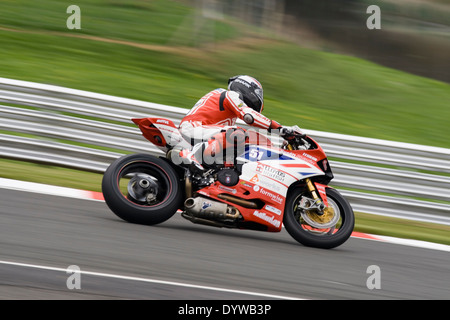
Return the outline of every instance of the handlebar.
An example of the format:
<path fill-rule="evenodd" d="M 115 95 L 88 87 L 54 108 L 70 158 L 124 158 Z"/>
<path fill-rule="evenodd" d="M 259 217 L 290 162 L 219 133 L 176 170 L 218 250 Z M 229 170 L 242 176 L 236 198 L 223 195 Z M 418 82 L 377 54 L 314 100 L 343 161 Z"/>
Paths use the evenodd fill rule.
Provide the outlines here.
<path fill-rule="evenodd" d="M 280 131 L 280 136 L 285 140 L 283 144 L 286 149 L 294 150 L 299 149 L 309 149 L 311 145 L 308 143 L 307 139 L 307 135 L 301 132 L 300 128 L 296 126 L 292 127 L 282 127 Z"/>
<path fill-rule="evenodd" d="M 288 127 L 283 127 L 280 131 L 280 136 L 281 136 L 286 139 L 289 140 L 293 138 L 305 138 L 306 136 L 306 134 Z"/>

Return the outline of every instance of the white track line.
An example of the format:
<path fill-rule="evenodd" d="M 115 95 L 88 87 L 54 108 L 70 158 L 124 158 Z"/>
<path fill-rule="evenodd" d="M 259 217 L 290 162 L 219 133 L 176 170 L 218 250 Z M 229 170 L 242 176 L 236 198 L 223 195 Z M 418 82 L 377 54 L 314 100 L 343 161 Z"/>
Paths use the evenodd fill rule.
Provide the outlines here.
<path fill-rule="evenodd" d="M 45 184 L 15 180 L 3 178 L 0 178 L 0 188 L 43 194 L 66 197 L 81 199 L 86 200 L 103 200 L 103 198 L 99 192 L 94 192 L 76 189 Z"/>
<path fill-rule="evenodd" d="M 450 246 L 448 245 L 418 240 L 410 239 L 397 238 L 388 236 L 383 236 L 377 235 L 377 239 L 367 239 L 370 240 L 381 241 L 389 243 L 402 245 L 416 247 L 416 248 L 420 248 L 438 250 L 446 252 L 450 252 Z"/>
<path fill-rule="evenodd" d="M 118 279 L 123 280 L 144 282 L 149 283 L 183 287 L 207 290 L 248 295 L 275 299 L 292 300 L 306 300 L 301 298 L 256 292 L 223 288 L 219 287 L 200 285 L 171 281 L 159 280 L 155 279 L 131 276 L 128 276 L 106 273 L 80 270 L 79 273 L 85 275 Z M 74 273 L 69 269 L 31 264 L 22 263 L 9 261 L 4 261 L 0 260 L 0 264 L 7 265 L 31 268 L 54 271 L 69 273 Z"/>

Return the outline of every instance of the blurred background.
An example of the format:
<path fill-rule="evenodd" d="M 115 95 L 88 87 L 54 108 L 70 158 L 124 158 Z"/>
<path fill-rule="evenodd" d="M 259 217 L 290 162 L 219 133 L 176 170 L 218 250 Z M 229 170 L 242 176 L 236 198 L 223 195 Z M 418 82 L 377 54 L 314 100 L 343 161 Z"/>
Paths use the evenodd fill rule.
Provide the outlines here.
<path fill-rule="evenodd" d="M 368 298 L 449 298 L 448 253 L 450 225 L 450 0 L 0 0 L 0 260 L 61 267 L 76 264 L 82 269 L 200 285 L 323 299 Z M 253 233 L 242 234 L 178 225 L 177 221 L 150 231 L 148 227 L 121 223 L 103 203 L 48 196 L 28 191 L 46 192 L 41 184 L 25 190 L 9 190 L 25 181 L 92 191 L 99 199 L 104 168 L 123 153 L 150 152 L 156 149 L 142 137 L 130 116 L 156 110 L 138 101 L 127 103 L 53 91 L 38 90 L 3 79 L 23 80 L 150 102 L 189 109 L 207 92 L 226 85 L 230 76 L 248 74 L 258 79 L 264 87 L 265 115 L 285 125 L 297 125 L 318 139 L 329 157 L 335 177 L 331 182 L 350 202 L 356 214 L 355 231 L 447 244 L 443 252 L 354 241 L 336 251 L 320 252 L 289 245 L 287 240 Z M 161 282 L 138 290 L 137 282 L 120 288 L 118 283 L 83 280 L 82 292 L 65 291 L 66 273 L 53 276 L 53 272 L 0 264 L 0 297 L 102 299 L 120 297 L 185 298 L 197 297 L 190 288 L 164 288 Z M 367 290 L 368 263 L 382 267 L 383 290 Z M 381 29 L 369 30 L 366 24 L 371 15 L 367 10 L 371 4 L 381 9 Z M 74 13 L 66 11 L 73 4 L 80 8 L 80 29 L 68 29 L 67 24 Z M 389 140 L 384 142 L 345 137 L 333 138 L 327 132 Z M 399 149 L 396 141 L 419 144 Z M 232 297 L 208 291 L 207 298 Z"/>
<path fill-rule="evenodd" d="M 329 0 L 315 1 L 311 0 L 295 1 L 264 0 L 266 1 L 201 1 L 215 4 L 221 11 L 242 19 L 246 19 L 253 24 L 272 30 L 299 45 L 320 50 L 356 56 L 373 61 L 382 65 L 447 82 L 450 82 L 450 24 L 450 0 L 409 0 L 393 1 L 347 0 L 337 1 Z M 374 31 L 364 28 L 366 21 L 371 14 L 366 14 L 366 9 L 374 3 L 381 9 L 382 30 Z"/>
<path fill-rule="evenodd" d="M 297 125 L 304 129 L 450 148 L 450 0 L 320 0 L 80 0 L 72 1 L 50 0 L 0 0 L 0 77 L 49 84 L 189 109 L 206 93 L 215 88 L 226 87 L 228 78 L 240 74 L 250 74 L 264 85 L 265 115 L 285 125 Z M 0 158 L 0 177 L 39 182 L 96 191 L 100 191 L 102 174 L 62 168 L 40 160 L 38 165 L 20 161 Z M 55 113 L 77 120 L 77 129 L 83 130 L 83 120 L 106 121 L 110 134 L 118 124 L 135 128 L 131 121 L 119 123 L 28 102 L 21 104 L 2 99 L 0 114 L 5 119 L 36 121 L 36 113 L 49 126 L 64 127 L 63 123 L 50 118 Z M 33 130 L 40 123 L 13 129 L 0 123 L 0 135 L 11 141 L 11 136 L 61 143 L 116 152 L 121 150 L 90 144 L 82 137 L 57 137 Z M 359 215 L 357 229 L 372 233 L 405 226 L 403 221 L 394 224 L 391 220 L 377 228 L 371 216 L 362 228 L 363 219 Z M 448 170 L 405 167 L 401 174 L 411 171 L 426 175 L 426 179 L 448 182 Z M 381 29 L 368 30 L 366 23 L 371 15 L 366 9 L 371 5 L 377 5 L 381 11 Z M 66 12 L 71 4 L 80 7 L 80 29 L 69 29 L 66 24 L 74 12 Z M 434 234 L 448 243 L 448 229 L 439 228 Z M 448 197 L 443 191 L 434 201 L 448 205 Z M 399 169 L 400 165 L 374 163 L 384 168 Z M 423 226 L 413 234 L 430 235 Z M 21 148 L 20 143 L 9 142 L 5 147 Z M 413 200 L 422 199 L 418 190 Z M 35 147 L 42 154 L 47 149 Z M 421 183 L 409 182 L 416 187 Z M 365 162 L 354 160 L 357 165 Z"/>
<path fill-rule="evenodd" d="M 448 0 L 387 0 L 379 1 L 361 0 L 323 1 L 303 0 L 96 0 L 63 1 L 1 0 L 0 5 L 0 76 L 52 84 L 189 108 L 206 92 L 217 87 L 224 87 L 229 77 L 236 74 L 250 74 L 259 79 L 265 88 L 266 115 L 288 125 L 297 124 L 303 128 L 445 147 L 449 147 L 450 55 L 450 6 Z M 366 8 L 373 3 L 381 8 L 381 29 L 370 30 L 365 26 L 369 15 Z M 68 30 L 66 23 L 71 14 L 65 11 L 73 3 L 81 8 L 81 29 Z"/>

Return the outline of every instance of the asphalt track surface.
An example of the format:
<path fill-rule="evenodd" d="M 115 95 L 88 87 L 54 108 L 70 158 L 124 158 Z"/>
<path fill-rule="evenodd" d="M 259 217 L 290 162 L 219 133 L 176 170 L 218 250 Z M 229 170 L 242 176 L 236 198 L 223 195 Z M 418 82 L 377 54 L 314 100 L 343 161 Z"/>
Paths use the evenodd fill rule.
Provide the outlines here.
<path fill-rule="evenodd" d="M 203 300 L 326 299 L 450 299 L 450 254 L 444 251 L 352 238 L 338 248 L 327 250 L 304 247 L 293 240 L 284 229 L 279 233 L 225 229 L 196 225 L 177 215 L 166 222 L 156 226 L 144 226 L 127 223 L 116 217 L 102 201 L 93 201 L 0 189 L 0 299 L 97 299 Z M 379 266 L 379 289 L 368 289 L 367 282 L 373 274 L 367 270 L 372 265 Z M 80 289 L 67 288 L 68 278 L 78 274 Z M 74 264 L 79 267 L 81 274 L 68 273 L 67 269 Z"/>

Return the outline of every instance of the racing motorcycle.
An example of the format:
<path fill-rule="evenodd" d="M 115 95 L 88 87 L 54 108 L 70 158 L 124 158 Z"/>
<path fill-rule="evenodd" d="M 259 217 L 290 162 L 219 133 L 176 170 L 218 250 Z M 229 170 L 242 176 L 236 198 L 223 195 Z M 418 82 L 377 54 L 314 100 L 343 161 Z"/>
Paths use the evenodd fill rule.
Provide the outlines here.
<path fill-rule="evenodd" d="M 183 137 L 173 121 L 163 118 L 134 118 L 133 122 L 139 127 L 144 137 L 158 147 L 166 155 L 156 156 L 144 153 L 125 155 L 115 160 L 106 170 L 102 182 L 102 190 L 106 204 L 120 218 L 131 223 L 154 225 L 164 222 L 178 212 L 184 218 L 196 224 L 220 227 L 257 230 L 271 232 L 279 232 L 284 228 L 297 241 L 306 246 L 322 248 L 334 248 L 344 243 L 350 236 L 354 227 L 354 214 L 350 204 L 338 191 L 327 184 L 334 178 L 325 152 L 315 140 L 301 132 L 297 126 L 287 132 L 282 132 L 276 137 L 283 142 L 274 144 L 271 136 L 250 129 L 245 131 L 245 143 L 238 149 L 235 143 L 230 156 L 226 153 L 203 171 L 197 172 L 187 165 L 183 164 L 177 156 L 182 149 L 192 149 L 192 145 Z"/>

